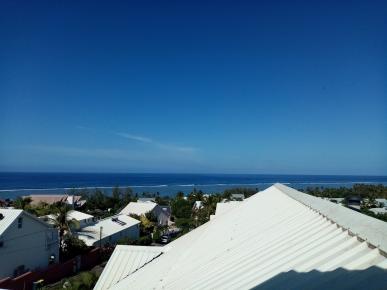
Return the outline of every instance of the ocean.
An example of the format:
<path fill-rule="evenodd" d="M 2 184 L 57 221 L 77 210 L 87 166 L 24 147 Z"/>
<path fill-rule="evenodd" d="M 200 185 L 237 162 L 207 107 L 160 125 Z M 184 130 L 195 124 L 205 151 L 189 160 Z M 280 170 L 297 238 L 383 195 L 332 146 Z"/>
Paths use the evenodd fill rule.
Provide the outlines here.
<path fill-rule="evenodd" d="M 221 192 L 227 188 L 240 187 L 248 187 L 261 190 L 266 188 L 276 182 L 280 182 L 297 189 L 303 189 L 310 186 L 327 187 L 350 187 L 357 183 L 370 184 L 380 184 L 387 185 L 387 176 L 345 176 L 323 175 L 273 175 L 251 174 L 166 174 L 132 173 L 125 174 L 121 173 L 8 173 L 4 172 L 0 174 L 0 199 L 13 198 L 24 195 L 36 194 L 65 193 L 72 189 L 88 188 L 92 189 L 97 188 L 103 190 L 106 194 L 110 194 L 113 187 L 118 185 L 122 188 L 131 187 L 133 191 L 141 194 L 143 192 L 159 193 L 161 195 L 174 195 L 179 191 L 186 193 L 191 192 L 194 188 L 199 189 L 207 193 L 212 193 Z"/>

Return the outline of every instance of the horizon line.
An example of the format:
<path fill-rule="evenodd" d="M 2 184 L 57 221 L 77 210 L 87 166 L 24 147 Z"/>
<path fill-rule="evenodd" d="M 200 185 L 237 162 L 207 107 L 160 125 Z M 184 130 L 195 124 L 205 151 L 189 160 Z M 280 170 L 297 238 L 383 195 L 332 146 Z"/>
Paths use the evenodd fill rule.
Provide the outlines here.
<path fill-rule="evenodd" d="M 204 172 L 200 173 L 196 172 L 118 172 L 110 171 L 112 172 L 84 171 L 72 171 L 74 172 L 68 171 L 4 171 L 0 170 L 0 174 L 8 173 L 15 174 L 19 173 L 20 174 L 122 174 L 120 175 L 127 174 L 149 174 L 166 175 L 170 174 L 181 175 L 249 175 L 272 176 L 342 176 L 346 176 L 357 177 L 355 176 L 364 177 L 387 177 L 387 175 L 371 174 L 316 174 L 294 173 L 233 173 L 211 172 Z"/>

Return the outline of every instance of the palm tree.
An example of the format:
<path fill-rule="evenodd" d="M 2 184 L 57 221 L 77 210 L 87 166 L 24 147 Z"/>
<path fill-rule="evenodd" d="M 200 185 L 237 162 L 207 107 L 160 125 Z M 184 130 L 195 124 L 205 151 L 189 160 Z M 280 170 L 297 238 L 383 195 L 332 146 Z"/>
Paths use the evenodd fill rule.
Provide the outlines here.
<path fill-rule="evenodd" d="M 69 216 L 69 212 L 72 208 L 67 204 L 63 202 L 60 202 L 55 205 L 53 217 L 51 219 L 58 230 L 59 232 L 59 241 L 60 249 L 63 250 L 64 245 L 63 241 L 66 234 L 72 235 L 71 229 L 79 227 L 79 222 L 74 219 L 70 219 Z"/>

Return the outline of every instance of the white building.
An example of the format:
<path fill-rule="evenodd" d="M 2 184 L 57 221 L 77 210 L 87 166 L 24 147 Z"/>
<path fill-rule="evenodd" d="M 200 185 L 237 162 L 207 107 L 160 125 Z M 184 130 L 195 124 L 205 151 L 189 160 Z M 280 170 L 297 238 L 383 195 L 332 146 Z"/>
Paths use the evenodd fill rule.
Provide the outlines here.
<path fill-rule="evenodd" d="M 70 210 L 68 213 L 68 218 L 71 220 L 76 220 L 79 224 L 80 228 L 90 225 L 95 222 L 95 220 L 94 216 L 78 211 L 74 210 Z"/>
<path fill-rule="evenodd" d="M 245 196 L 244 198 L 244 194 L 231 194 L 231 200 L 236 201 L 240 201 L 244 200 Z"/>
<path fill-rule="evenodd" d="M 387 208 L 387 199 L 382 198 L 378 198 L 374 200 L 380 205 L 378 206 L 383 207 Z"/>
<path fill-rule="evenodd" d="M 369 210 L 375 214 L 387 214 L 387 208 L 383 208 L 385 207 L 381 208 L 370 208 Z"/>
<path fill-rule="evenodd" d="M 387 278 L 387 223 L 362 214 L 331 202 L 302 193 L 281 184 L 277 184 L 243 201 L 199 227 L 169 244 L 161 254 L 151 260 L 145 258 L 142 268 L 137 262 L 136 271 L 110 280 L 116 284 L 97 289 L 278 289 L 385 289 Z M 106 273 L 101 276 L 105 281 L 128 265 L 117 258 L 115 263 L 110 263 L 109 268 L 110 274 Z"/>
<path fill-rule="evenodd" d="M 15 209 L 0 209 L 0 278 L 16 276 L 29 270 L 42 269 L 47 267 L 50 263 L 58 261 L 59 251 L 58 231 L 37 218 L 21 210 Z"/>
<path fill-rule="evenodd" d="M 114 244 L 121 239 L 126 238 L 133 240 L 139 239 L 139 227 L 140 221 L 126 215 L 119 214 L 118 215 L 101 220 L 96 223 L 92 225 L 88 226 L 82 228 L 76 233 L 79 239 L 83 240 L 87 246 L 96 246 L 110 244 Z"/>
<path fill-rule="evenodd" d="M 85 227 L 94 223 L 96 221 L 95 220 L 94 216 L 78 211 L 74 210 L 70 210 L 67 214 L 67 218 L 69 221 L 74 220 L 77 222 L 77 229 Z M 58 217 L 54 214 L 49 215 L 38 217 L 45 222 L 50 224 L 54 224 L 54 220 Z"/>
<path fill-rule="evenodd" d="M 193 205 L 193 210 L 199 210 L 203 208 L 203 201 L 195 201 L 195 203 Z"/>
<path fill-rule="evenodd" d="M 171 213 L 169 207 L 163 206 L 159 206 L 158 204 L 151 201 L 147 201 L 145 202 L 130 202 L 125 208 L 121 210 L 120 214 L 129 215 L 136 215 L 140 216 L 150 212 L 151 213 L 157 218 L 159 224 L 162 225 L 168 225 L 170 218 Z"/>

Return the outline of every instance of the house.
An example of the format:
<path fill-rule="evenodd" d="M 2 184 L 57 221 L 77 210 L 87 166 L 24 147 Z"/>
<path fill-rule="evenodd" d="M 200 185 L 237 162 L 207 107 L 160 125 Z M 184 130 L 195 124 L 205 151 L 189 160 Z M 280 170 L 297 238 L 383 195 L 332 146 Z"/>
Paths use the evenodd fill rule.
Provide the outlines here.
<path fill-rule="evenodd" d="M 81 196 L 62 194 L 46 194 L 48 195 L 43 194 L 39 195 L 40 194 L 31 194 L 33 195 L 23 196 L 23 198 L 30 198 L 31 200 L 31 205 L 37 205 L 40 203 L 53 204 L 59 202 L 64 202 L 74 207 L 80 207 L 85 204 L 85 200 L 84 199 L 83 201 Z"/>
<path fill-rule="evenodd" d="M 76 210 L 70 210 L 68 213 L 68 218 L 71 219 L 75 220 L 79 223 L 79 227 L 82 228 L 91 224 L 95 222 L 95 217 L 89 214 L 84 213 Z"/>
<path fill-rule="evenodd" d="M 387 208 L 383 208 L 385 207 L 381 208 L 370 208 L 369 210 L 375 214 L 387 214 Z"/>
<path fill-rule="evenodd" d="M 138 202 L 156 202 L 156 198 L 154 197 L 139 197 L 137 201 Z"/>
<path fill-rule="evenodd" d="M 94 216 L 75 210 L 70 210 L 67 214 L 67 219 L 70 220 L 75 220 L 77 223 L 77 229 L 82 228 L 92 224 L 96 221 L 95 220 Z M 56 215 L 55 214 L 45 215 L 47 216 L 38 217 L 45 222 L 50 224 L 54 224 L 54 220 L 56 219 Z"/>
<path fill-rule="evenodd" d="M 201 201 L 195 201 L 195 203 L 193 205 L 193 210 L 201 210 L 199 209 L 203 208 L 203 202 Z"/>
<path fill-rule="evenodd" d="M 231 195 L 230 199 L 234 201 L 240 201 L 244 200 L 244 194 L 231 194 Z"/>
<path fill-rule="evenodd" d="M 93 246 L 114 245 L 120 240 L 124 238 L 135 240 L 139 238 L 139 227 L 140 221 L 137 220 L 127 215 L 121 214 L 112 217 L 106 218 L 99 221 L 92 225 L 87 226 L 82 228 L 75 233 L 79 239 L 83 240 L 87 246 Z"/>
<path fill-rule="evenodd" d="M 11 206 L 11 202 L 10 199 L 4 199 L 6 200 L 0 199 L 0 208 L 6 208 Z"/>
<path fill-rule="evenodd" d="M 170 207 L 166 206 L 160 206 L 156 203 L 149 201 L 147 202 L 130 202 L 125 208 L 121 210 L 120 214 L 129 215 L 136 215 L 140 216 L 150 212 L 151 213 L 157 218 L 159 225 L 168 225 L 170 219 L 171 213 Z"/>
<path fill-rule="evenodd" d="M 362 198 L 359 196 L 351 196 L 346 198 L 346 202 L 349 209 L 350 208 L 357 211 L 360 211 L 361 201 L 362 203 Z"/>
<path fill-rule="evenodd" d="M 159 205 L 159 209 L 161 210 L 158 215 L 158 221 L 159 225 L 163 225 L 163 226 L 172 224 L 171 223 L 170 218 L 172 214 L 171 206 Z"/>
<path fill-rule="evenodd" d="M 122 246 L 121 252 L 127 249 L 128 254 L 117 255 L 109 261 L 108 271 L 104 272 L 97 284 L 102 285 L 100 289 L 290 289 L 385 289 L 387 273 L 387 223 L 323 199 L 306 194 L 280 184 L 276 184 L 259 193 L 238 203 L 232 208 L 192 231 L 168 244 L 159 255 L 145 252 L 142 261 L 125 259 L 126 255 L 135 255 L 128 246 Z M 135 263 L 133 272 L 131 262 Z"/>
<path fill-rule="evenodd" d="M 334 203 L 338 204 L 342 204 L 344 199 L 345 198 L 325 198 L 328 200 Z"/>
<path fill-rule="evenodd" d="M 382 198 L 378 198 L 374 200 L 378 203 L 379 207 L 383 207 L 387 208 L 387 199 Z"/>
<path fill-rule="evenodd" d="M 59 250 L 59 246 L 58 231 L 46 223 L 22 210 L 16 209 L 0 209 L 0 278 L 16 276 L 30 270 L 41 269 L 46 268 L 50 263 L 58 262 Z"/>

